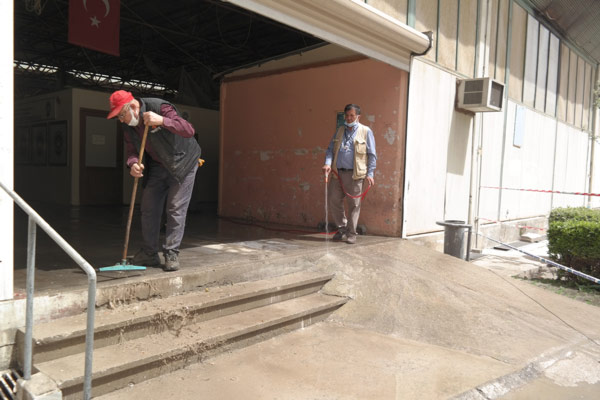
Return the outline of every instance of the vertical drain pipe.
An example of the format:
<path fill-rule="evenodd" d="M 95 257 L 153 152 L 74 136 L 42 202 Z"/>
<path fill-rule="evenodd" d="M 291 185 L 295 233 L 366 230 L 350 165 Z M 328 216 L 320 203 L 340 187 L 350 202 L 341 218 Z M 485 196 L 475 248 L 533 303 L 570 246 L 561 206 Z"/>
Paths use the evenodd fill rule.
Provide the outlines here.
<path fill-rule="evenodd" d="M 475 227 L 475 232 L 479 232 L 479 216 L 480 194 L 481 170 L 481 159 L 482 155 L 481 150 L 483 134 L 483 117 L 482 113 L 475 113 L 472 123 L 472 139 L 469 194 L 467 223 Z M 478 77 L 485 76 L 489 57 L 489 50 L 487 42 L 490 28 L 489 21 L 489 16 L 490 0 L 477 1 L 476 46 L 474 65 L 474 77 Z M 475 234 L 475 248 L 478 244 L 479 236 Z M 469 230 L 469 250 L 471 247 L 471 236 Z M 481 46 L 481 37 L 483 40 L 483 49 Z"/>
<path fill-rule="evenodd" d="M 595 91 L 593 89 L 592 94 L 591 109 L 593 110 L 592 115 L 592 125 L 591 129 L 592 133 L 591 142 L 590 168 L 588 190 L 589 193 L 593 193 L 594 160 L 595 155 L 595 151 L 597 123 L 597 117 L 598 109 L 595 102 L 596 98 Z M 599 66 L 597 63 L 596 67 L 595 76 L 592 88 L 596 88 L 598 84 L 599 74 Z M 592 196 L 588 196 L 588 201 L 587 208 L 592 208 Z"/>

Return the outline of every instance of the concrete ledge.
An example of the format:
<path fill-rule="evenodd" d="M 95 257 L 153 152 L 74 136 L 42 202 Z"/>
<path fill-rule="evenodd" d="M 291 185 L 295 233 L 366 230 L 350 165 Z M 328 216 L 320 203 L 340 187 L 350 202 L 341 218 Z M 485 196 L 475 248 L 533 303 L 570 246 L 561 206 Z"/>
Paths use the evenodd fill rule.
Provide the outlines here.
<path fill-rule="evenodd" d="M 580 346 L 584 345 L 587 341 L 583 340 L 571 344 L 542 356 L 526 365 L 522 368 L 511 373 L 497 378 L 491 381 L 486 382 L 472 389 L 452 398 L 452 400 L 487 400 L 499 398 L 533 381 L 543 374 L 545 370 L 560 361 L 566 359 Z"/>
<path fill-rule="evenodd" d="M 494 239 L 507 243 L 515 242 L 521 240 L 521 236 L 531 230 L 531 232 L 542 232 L 533 228 L 547 228 L 547 217 L 535 217 L 521 220 L 504 221 L 499 223 L 480 224 L 479 232 Z M 444 241 L 444 231 L 433 232 L 409 236 L 406 239 L 418 244 L 443 253 Z M 471 248 L 473 253 L 475 249 L 481 249 L 494 247 L 498 244 L 477 235 L 473 229 L 472 242 Z"/>
<path fill-rule="evenodd" d="M 17 383 L 18 387 L 17 396 L 17 400 L 62 400 L 62 393 L 55 381 L 53 380 L 43 373 L 39 372 L 31 376 L 30 380 L 19 379 Z"/>

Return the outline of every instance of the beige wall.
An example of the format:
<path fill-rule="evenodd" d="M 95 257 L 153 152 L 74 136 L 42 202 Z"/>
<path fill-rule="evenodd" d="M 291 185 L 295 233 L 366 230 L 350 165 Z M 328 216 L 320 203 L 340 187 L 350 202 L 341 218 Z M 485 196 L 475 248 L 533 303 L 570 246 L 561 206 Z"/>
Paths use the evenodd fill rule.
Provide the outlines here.
<path fill-rule="evenodd" d="M 205 160 L 204 165 L 198 170 L 192 200 L 192 207 L 198 202 L 205 203 L 207 202 L 216 203 L 218 199 L 219 151 L 219 111 L 210 110 L 180 105 L 176 105 L 180 112 L 187 112 L 189 115 L 189 120 L 195 128 L 198 142 L 201 146 L 202 152 L 201 158 Z"/>
<path fill-rule="evenodd" d="M 360 222 L 367 225 L 369 233 L 399 236 L 401 224 L 401 190 L 403 183 L 404 132 L 408 73 L 373 60 L 358 60 L 287 71 L 260 76 L 227 80 L 221 86 L 221 159 L 219 209 L 219 215 L 301 226 L 316 227 L 318 223 L 325 220 L 325 188 L 321 171 L 326 149 L 336 128 L 336 118 L 347 103 L 358 103 L 363 109 L 361 121 L 373 129 L 379 158 L 375 175 L 376 184 L 364 200 Z"/>
<path fill-rule="evenodd" d="M 368 0 L 367 4 L 395 18 L 406 25 L 407 23 L 408 0 Z"/>
<path fill-rule="evenodd" d="M 524 64 L 527 21 L 527 12 L 518 5 L 514 5 L 512 12 L 512 25 L 510 51 L 511 51 L 510 64 L 510 72 L 508 93 L 511 98 L 519 102 L 522 102 L 523 88 Z"/>
<path fill-rule="evenodd" d="M 109 109 L 108 101 L 109 93 L 82 89 L 68 89 L 52 94 L 28 99 L 20 104 L 18 108 L 25 111 L 18 112 L 17 123 L 23 125 L 33 125 L 40 123 L 38 118 L 30 116 L 32 106 L 36 108 L 38 103 L 49 100 L 55 104 L 55 111 L 51 120 L 66 120 L 68 132 L 68 166 L 34 165 L 17 165 L 15 172 L 15 182 L 17 191 L 27 200 L 76 205 L 80 204 L 79 194 L 80 166 L 80 110 L 84 108 L 108 113 Z M 202 156 L 206 161 L 205 165 L 200 169 L 197 178 L 193 201 L 206 202 L 217 202 L 218 166 L 218 148 L 219 122 L 218 111 L 202 109 L 195 107 L 176 105 L 181 112 L 188 112 L 190 120 L 195 127 L 203 151 Z M 129 204 L 133 182 L 127 168 L 123 164 L 123 204 Z"/>

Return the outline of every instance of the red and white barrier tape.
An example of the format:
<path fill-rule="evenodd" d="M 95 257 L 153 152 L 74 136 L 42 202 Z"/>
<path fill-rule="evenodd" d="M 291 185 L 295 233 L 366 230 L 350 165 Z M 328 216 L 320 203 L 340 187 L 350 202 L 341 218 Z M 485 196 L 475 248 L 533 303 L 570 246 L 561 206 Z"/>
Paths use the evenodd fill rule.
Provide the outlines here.
<path fill-rule="evenodd" d="M 484 186 L 480 186 L 480 188 L 489 189 L 499 189 L 506 190 L 521 191 L 525 191 L 541 193 L 549 193 L 562 194 L 573 195 L 594 196 L 600 196 L 600 194 L 596 193 L 574 192 L 558 191 L 548 190 L 532 189 L 512 188 L 504 187 Z"/>
<path fill-rule="evenodd" d="M 546 228 L 542 228 L 524 225 L 517 225 L 518 228 L 523 228 L 537 230 L 544 231 L 548 230 Z M 477 219 L 493 223 L 500 223 L 500 221 L 492 220 L 481 217 L 480 217 Z"/>
<path fill-rule="evenodd" d="M 528 252 L 497 240 L 487 236 L 481 233 L 477 232 L 478 235 L 496 243 L 500 244 L 529 256 L 537 259 L 546 264 L 556 267 L 565 271 L 573 274 L 585 279 L 593 282 L 600 285 L 600 279 L 586 274 L 577 270 L 571 268 L 555 262 L 553 261 Z"/>

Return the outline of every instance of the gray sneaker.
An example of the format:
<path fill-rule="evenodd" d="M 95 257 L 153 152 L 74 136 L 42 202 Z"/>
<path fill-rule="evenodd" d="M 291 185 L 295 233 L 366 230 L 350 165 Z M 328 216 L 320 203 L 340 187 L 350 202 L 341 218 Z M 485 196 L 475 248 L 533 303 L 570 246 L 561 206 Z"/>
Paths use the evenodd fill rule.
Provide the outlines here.
<path fill-rule="evenodd" d="M 176 271 L 180 268 L 180 264 L 178 260 L 178 253 L 174 251 L 170 250 L 171 251 L 166 251 L 164 254 L 165 262 L 165 266 L 164 270 L 167 271 Z"/>
<path fill-rule="evenodd" d="M 161 263 L 160 259 L 157 253 L 147 253 L 141 248 L 135 255 L 131 261 L 133 265 L 144 266 L 153 266 L 160 265 Z"/>

